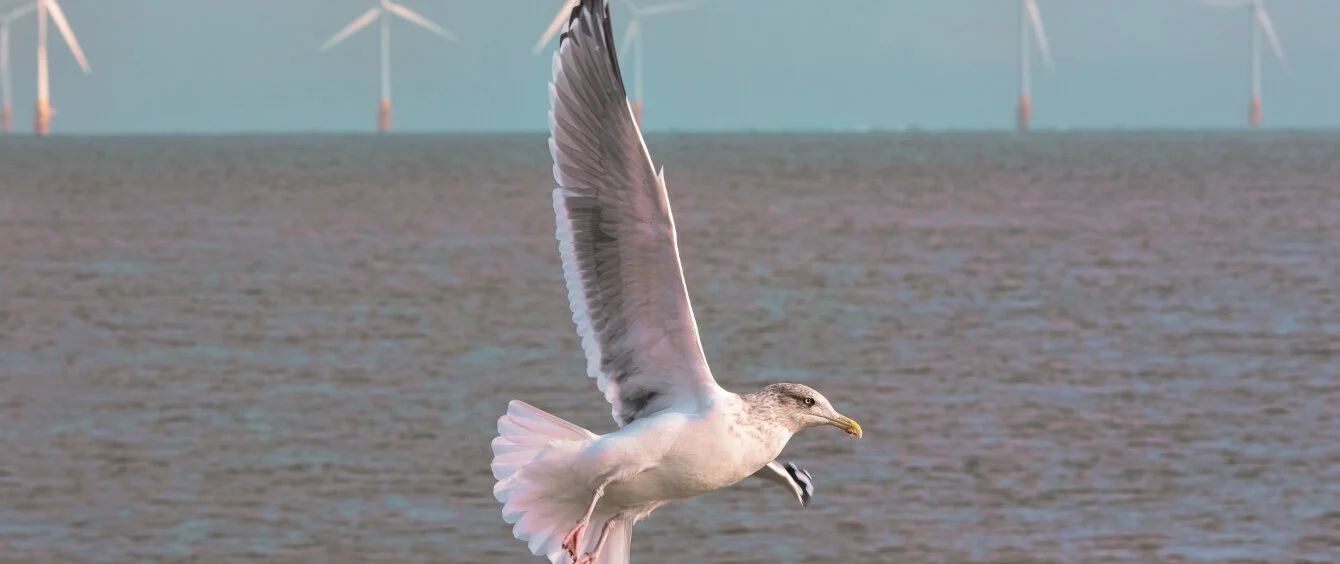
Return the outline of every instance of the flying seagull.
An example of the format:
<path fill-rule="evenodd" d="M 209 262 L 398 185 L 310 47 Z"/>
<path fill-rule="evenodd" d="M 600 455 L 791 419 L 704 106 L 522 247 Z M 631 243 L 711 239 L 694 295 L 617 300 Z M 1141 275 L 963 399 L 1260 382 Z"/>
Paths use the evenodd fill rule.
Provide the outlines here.
<path fill-rule="evenodd" d="M 774 383 L 753 394 L 736 394 L 719 387 L 706 363 L 678 257 L 675 228 L 662 174 L 657 174 L 634 119 L 619 69 L 607 0 L 583 0 L 572 10 L 553 59 L 549 125 L 554 177 L 559 187 L 551 194 L 557 221 L 556 233 L 572 315 L 587 358 L 587 371 L 610 403 L 619 430 L 600 436 L 516 399 L 510 402 L 492 442 L 495 497 L 503 504 L 502 516 L 533 554 L 545 556 L 553 563 L 622 564 L 629 562 L 632 526 L 660 506 L 728 487 L 754 474 L 784 486 L 806 504 L 813 491 L 809 473 L 775 460 L 794 434 L 810 426 L 833 425 L 858 438 L 863 432 L 855 421 L 839 414 L 822 395 L 804 384 Z"/>

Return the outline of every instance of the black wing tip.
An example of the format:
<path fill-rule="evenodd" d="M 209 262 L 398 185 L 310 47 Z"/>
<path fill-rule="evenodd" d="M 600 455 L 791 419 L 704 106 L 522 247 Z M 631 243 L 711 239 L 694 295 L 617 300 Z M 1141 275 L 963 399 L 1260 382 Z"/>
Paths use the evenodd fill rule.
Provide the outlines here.
<path fill-rule="evenodd" d="M 607 24 L 609 19 L 609 11 L 608 0 L 581 0 L 571 9 L 567 24 L 560 35 L 558 46 L 561 49 L 566 42 L 570 40 L 576 40 L 573 35 L 582 19 L 583 14 L 587 13 L 598 14 L 603 14 L 602 20 Z"/>
<path fill-rule="evenodd" d="M 563 28 L 559 36 L 558 47 L 561 50 L 565 43 L 572 39 L 572 35 L 573 29 L 579 20 L 584 8 L 583 3 L 579 3 L 574 5 L 570 12 L 567 24 Z"/>
<path fill-rule="evenodd" d="M 559 37 L 558 48 L 560 52 L 568 41 L 576 41 L 574 33 L 583 19 L 583 14 L 591 14 L 591 18 L 599 18 L 603 42 L 606 47 L 613 72 L 620 90 L 625 90 L 624 82 L 616 52 L 616 43 L 611 21 L 609 0 L 582 0 L 573 7 L 567 25 Z M 589 35 L 593 30 L 584 31 Z"/>

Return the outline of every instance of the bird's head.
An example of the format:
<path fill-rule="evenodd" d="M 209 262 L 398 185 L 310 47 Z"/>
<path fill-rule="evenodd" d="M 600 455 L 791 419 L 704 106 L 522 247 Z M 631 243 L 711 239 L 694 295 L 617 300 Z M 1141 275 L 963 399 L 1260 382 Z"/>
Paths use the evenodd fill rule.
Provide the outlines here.
<path fill-rule="evenodd" d="M 766 387 L 756 394 L 761 405 L 784 423 L 794 433 L 807 428 L 825 425 L 834 426 L 857 438 L 862 437 L 862 429 L 857 422 L 838 413 L 824 396 L 815 390 L 805 385 L 790 383 L 777 383 Z"/>

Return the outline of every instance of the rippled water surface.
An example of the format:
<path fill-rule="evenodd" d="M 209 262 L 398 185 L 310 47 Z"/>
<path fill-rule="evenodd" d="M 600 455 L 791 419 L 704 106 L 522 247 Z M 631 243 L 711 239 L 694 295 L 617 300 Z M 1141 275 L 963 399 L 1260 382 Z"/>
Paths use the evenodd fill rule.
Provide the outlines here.
<path fill-rule="evenodd" d="M 1340 561 L 1340 138 L 1334 135 L 1124 134 L 1033 135 L 674 136 L 648 140 L 670 186 L 686 273 L 712 370 L 726 387 L 747 392 L 778 379 L 813 384 L 867 429 L 862 442 L 822 428 L 794 439 L 785 456 L 813 472 L 819 493 L 807 510 L 774 487 L 752 482 L 659 510 L 635 529 L 637 562 L 1110 562 Z M 519 398 L 601 433 L 614 429 L 607 406 L 588 378 L 568 312 L 553 235 L 548 154 L 539 136 L 0 140 L 0 561 L 536 562 L 503 524 L 491 490 L 489 442 L 508 399 Z"/>

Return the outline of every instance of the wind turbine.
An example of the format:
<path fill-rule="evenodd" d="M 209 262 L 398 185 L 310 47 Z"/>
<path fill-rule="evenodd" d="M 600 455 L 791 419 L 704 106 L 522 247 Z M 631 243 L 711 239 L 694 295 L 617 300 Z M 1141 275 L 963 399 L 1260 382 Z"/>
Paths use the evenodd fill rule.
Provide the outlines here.
<path fill-rule="evenodd" d="M 1262 0 L 1231 1 L 1219 0 L 1202 0 L 1203 4 L 1219 7 L 1247 7 L 1250 19 L 1251 95 L 1248 120 L 1250 127 L 1256 127 L 1260 125 L 1262 107 L 1261 98 L 1261 68 L 1260 35 L 1264 33 L 1278 59 L 1287 69 L 1287 64 L 1281 43 L 1276 33 L 1272 22 Z"/>
<path fill-rule="evenodd" d="M 643 81 L 642 74 L 642 59 L 643 45 L 640 20 L 646 17 L 687 10 L 696 6 L 691 2 L 680 2 L 660 4 L 643 8 L 636 5 L 630 0 L 622 0 L 631 13 L 631 20 L 626 29 L 619 48 L 621 52 L 626 53 L 633 48 L 634 76 L 634 92 L 630 105 L 637 123 L 641 127 Z M 567 0 L 533 49 L 533 53 L 538 53 L 549 42 L 562 26 L 563 22 L 567 19 L 578 0 Z"/>
<path fill-rule="evenodd" d="M 378 114 L 378 130 L 384 133 L 389 131 L 391 126 L 390 73 L 390 37 L 389 24 L 391 15 L 397 16 L 452 41 L 458 40 L 453 33 L 424 17 L 399 4 L 394 3 L 390 0 L 380 0 L 379 5 L 370 9 L 324 43 L 319 50 L 323 52 L 347 38 L 374 21 L 380 22 L 381 83 L 381 97 Z"/>
<path fill-rule="evenodd" d="M 1032 111 L 1031 99 L 1030 34 L 1037 42 L 1044 62 L 1050 71 L 1053 67 L 1050 51 L 1039 9 L 1035 0 L 1020 0 L 1019 31 L 1019 40 L 1020 56 L 1019 60 L 1020 84 L 1020 93 L 1017 112 L 1017 129 L 1024 132 L 1029 129 Z"/>
<path fill-rule="evenodd" d="M 3 92 L 3 106 L 0 110 L 0 132 L 11 133 L 13 119 L 11 74 L 9 67 L 9 27 L 12 22 L 34 11 L 37 7 L 33 2 L 18 7 L 5 14 L 0 16 L 0 88 Z"/>
<path fill-rule="evenodd" d="M 47 19 L 48 14 L 57 26 L 65 41 L 80 64 L 85 74 L 89 73 L 91 69 L 66 18 L 56 0 L 37 0 L 36 9 L 38 20 L 38 38 L 37 61 L 38 85 L 36 105 L 34 115 L 34 130 L 36 135 L 43 136 L 49 134 L 50 120 L 54 114 L 49 101 L 49 83 L 46 45 L 47 41 Z"/>

